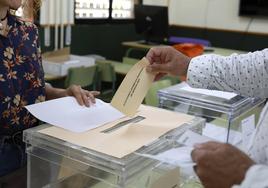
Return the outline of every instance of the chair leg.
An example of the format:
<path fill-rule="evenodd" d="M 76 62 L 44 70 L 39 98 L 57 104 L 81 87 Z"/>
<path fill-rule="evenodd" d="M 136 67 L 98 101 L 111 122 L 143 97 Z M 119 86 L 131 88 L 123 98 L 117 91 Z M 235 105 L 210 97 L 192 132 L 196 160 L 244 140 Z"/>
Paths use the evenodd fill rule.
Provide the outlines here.
<path fill-rule="evenodd" d="M 114 95 L 115 93 L 115 88 L 116 82 L 114 80 L 112 83 L 112 91 Z"/>
<path fill-rule="evenodd" d="M 100 80 L 98 81 L 97 82 L 97 90 L 101 91 L 102 83 L 101 85 L 101 80 Z"/>

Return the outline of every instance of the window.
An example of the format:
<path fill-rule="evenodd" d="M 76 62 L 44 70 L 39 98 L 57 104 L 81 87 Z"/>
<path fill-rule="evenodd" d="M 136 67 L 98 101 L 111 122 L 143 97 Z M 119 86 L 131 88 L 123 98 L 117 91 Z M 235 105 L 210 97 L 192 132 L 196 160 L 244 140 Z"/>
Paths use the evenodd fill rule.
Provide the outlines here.
<path fill-rule="evenodd" d="M 134 0 L 113 0 L 112 11 L 112 18 L 117 19 L 122 19 L 127 18 L 127 19 L 135 17 L 133 15 Z"/>
<path fill-rule="evenodd" d="M 76 0 L 75 3 L 75 15 L 76 19 L 89 19 L 93 18 L 97 19 L 104 18 L 109 18 L 109 0 Z"/>
<path fill-rule="evenodd" d="M 75 15 L 76 23 L 88 23 L 88 21 L 92 20 L 96 21 L 97 20 L 102 21 L 100 20 L 107 21 L 122 20 L 126 20 L 133 19 L 134 17 L 134 4 L 136 4 L 141 1 L 139 0 L 75 0 Z"/>

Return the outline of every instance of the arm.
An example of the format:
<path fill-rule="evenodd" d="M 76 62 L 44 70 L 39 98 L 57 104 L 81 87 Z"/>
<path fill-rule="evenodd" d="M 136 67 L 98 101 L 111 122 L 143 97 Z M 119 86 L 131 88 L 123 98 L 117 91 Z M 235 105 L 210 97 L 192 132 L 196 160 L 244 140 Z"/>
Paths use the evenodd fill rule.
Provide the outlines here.
<path fill-rule="evenodd" d="M 242 55 L 233 54 L 233 55 L 227 57 L 216 55 L 204 55 L 191 59 L 171 47 L 158 47 L 150 49 L 146 57 L 147 57 L 151 64 L 147 67 L 147 71 L 156 74 L 156 79 L 160 79 L 163 75 L 168 74 L 175 76 L 185 76 L 187 72 L 187 81 L 191 86 L 200 88 L 221 90 L 226 91 L 231 91 L 246 96 L 250 96 L 266 98 L 268 95 L 268 49 Z"/>
<path fill-rule="evenodd" d="M 74 96 L 79 104 L 81 105 L 90 106 L 91 103 L 95 103 L 95 96 L 99 94 L 99 92 L 95 91 L 88 91 L 83 89 L 79 86 L 77 85 L 73 85 L 66 89 L 55 88 L 51 86 L 52 85 L 46 83 L 45 86 L 46 97 L 48 100 L 63 97 L 70 96 Z M 38 59 L 38 62 L 40 66 L 40 71 L 39 69 L 40 75 L 40 76 L 42 79 L 42 83 L 44 83 L 44 72 L 42 66 L 42 60 L 40 47 L 38 37 L 38 30 L 36 26 L 35 28 L 35 32 L 36 32 L 35 36 L 36 36 L 35 40 L 36 46 L 36 51 Z"/>
<path fill-rule="evenodd" d="M 189 65 L 187 77 L 187 82 L 193 87 L 222 90 L 234 92 L 244 96 L 258 97 L 265 98 L 268 96 L 268 49 L 264 49 L 266 50 L 240 55 L 234 54 L 230 56 L 226 57 L 217 55 L 205 55 L 197 57 L 192 59 Z"/>
<path fill-rule="evenodd" d="M 66 89 L 55 88 L 50 85 L 51 84 L 46 83 L 45 87 L 46 93 L 46 98 L 47 100 L 51 100 L 54 99 L 68 96 L 66 90 Z"/>
<path fill-rule="evenodd" d="M 250 188 L 254 187 L 263 188 L 267 188 L 268 186 L 268 181 L 267 177 L 268 173 L 268 166 L 262 165 L 255 165 L 251 167 L 250 168 L 247 172 L 245 178 L 241 184 L 240 185 L 236 185 L 231 188 Z"/>

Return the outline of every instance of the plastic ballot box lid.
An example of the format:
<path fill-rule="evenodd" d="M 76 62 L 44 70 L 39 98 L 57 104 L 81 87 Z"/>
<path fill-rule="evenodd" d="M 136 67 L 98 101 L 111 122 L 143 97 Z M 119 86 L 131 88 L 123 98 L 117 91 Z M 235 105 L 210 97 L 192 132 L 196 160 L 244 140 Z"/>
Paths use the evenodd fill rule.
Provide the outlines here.
<path fill-rule="evenodd" d="M 198 107 L 211 110 L 228 114 L 232 116 L 232 117 L 236 117 L 250 108 L 255 105 L 263 102 L 263 100 L 254 98 L 246 97 L 241 96 L 233 93 L 211 90 L 200 89 L 192 88 L 184 82 L 179 84 L 178 84 L 158 91 L 159 101 L 160 99 L 160 105 L 167 101 L 171 101 Z"/>

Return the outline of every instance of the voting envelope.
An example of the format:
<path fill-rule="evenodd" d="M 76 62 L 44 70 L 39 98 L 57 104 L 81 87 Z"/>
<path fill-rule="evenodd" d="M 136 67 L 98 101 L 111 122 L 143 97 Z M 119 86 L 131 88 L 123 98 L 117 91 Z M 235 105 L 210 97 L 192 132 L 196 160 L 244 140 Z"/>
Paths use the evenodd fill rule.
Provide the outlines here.
<path fill-rule="evenodd" d="M 123 113 L 128 116 L 133 116 L 136 112 L 138 108 L 141 104 L 151 85 L 154 79 L 155 75 L 151 74 L 146 71 L 146 66 L 150 65 L 149 64 L 149 61 L 145 58 L 142 59 L 142 60 L 135 64 L 132 68 L 128 73 L 124 79 L 116 93 L 111 102 L 111 105 Z"/>

